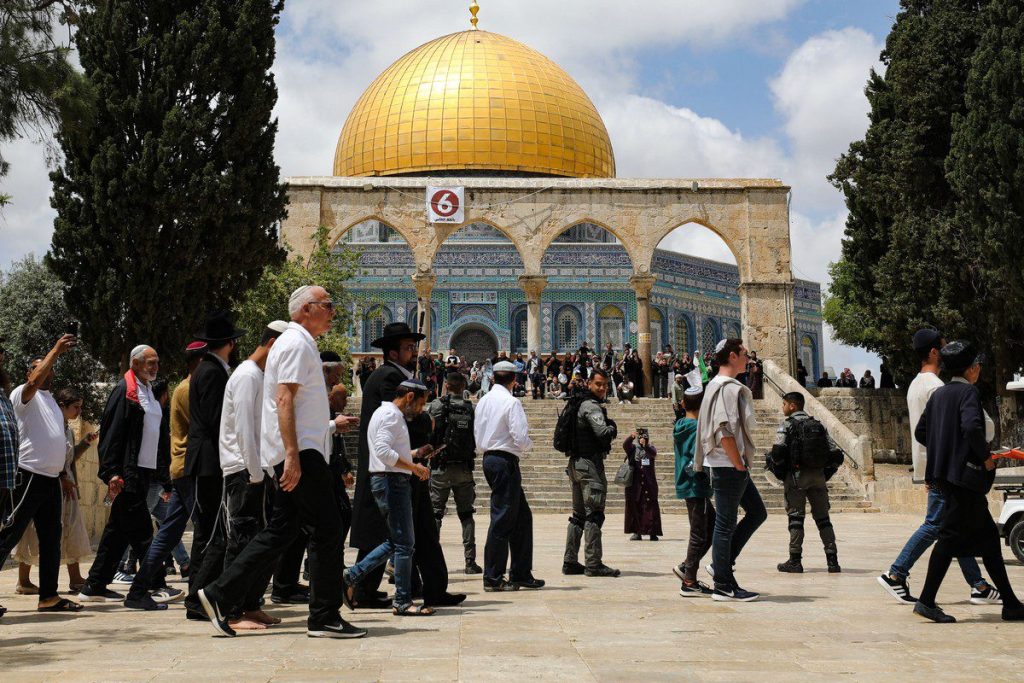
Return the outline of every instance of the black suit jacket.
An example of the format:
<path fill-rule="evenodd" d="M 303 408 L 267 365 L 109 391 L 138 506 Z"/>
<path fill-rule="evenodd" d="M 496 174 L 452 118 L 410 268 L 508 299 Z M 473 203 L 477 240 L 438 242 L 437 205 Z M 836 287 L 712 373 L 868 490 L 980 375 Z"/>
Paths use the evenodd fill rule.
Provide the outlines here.
<path fill-rule="evenodd" d="M 228 375 L 218 357 L 208 352 L 192 375 L 189 388 L 189 401 L 190 413 L 189 432 L 185 463 L 185 476 L 222 476 L 219 455 L 219 432 L 224 396 Z"/>
<path fill-rule="evenodd" d="M 993 483 L 995 473 L 984 469 L 984 463 L 989 457 L 983 409 L 977 388 L 969 383 L 953 381 L 935 391 L 929 400 L 915 430 L 915 439 L 927 447 L 926 481 L 930 483 L 945 481 L 981 493 L 987 493 Z"/>
<path fill-rule="evenodd" d="M 372 493 L 368 468 L 369 451 L 368 447 L 367 430 L 372 415 L 383 402 L 393 400 L 397 387 L 407 378 L 400 369 L 389 363 L 385 363 L 371 374 L 363 386 L 359 432 L 357 474 L 353 505 L 353 517 L 350 541 L 352 546 L 368 552 L 373 549 L 387 538 L 388 532 L 386 524 L 378 509 Z"/>

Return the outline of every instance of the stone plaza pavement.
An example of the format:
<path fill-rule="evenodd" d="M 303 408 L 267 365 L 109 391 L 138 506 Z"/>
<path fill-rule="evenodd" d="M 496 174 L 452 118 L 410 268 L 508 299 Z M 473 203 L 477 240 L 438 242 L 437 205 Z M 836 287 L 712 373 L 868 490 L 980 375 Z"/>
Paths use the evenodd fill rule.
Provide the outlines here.
<path fill-rule="evenodd" d="M 443 528 L 446 555 L 454 568 L 451 589 L 471 594 L 465 604 L 429 618 L 394 618 L 387 612 L 344 614 L 371 633 L 354 642 L 306 638 L 303 607 L 268 607 L 285 622 L 267 631 L 227 639 L 214 636 L 208 625 L 185 621 L 180 603 L 157 615 L 128 611 L 118 606 L 89 606 L 78 616 L 36 614 L 34 598 L 13 595 L 17 572 L 12 567 L 0 573 L 0 601 L 11 609 L 0 621 L 0 681 L 272 681 L 525 680 L 596 681 L 1017 680 L 1024 678 L 1024 625 L 1001 622 L 998 607 L 970 606 L 966 587 L 954 563 L 939 600 L 961 622 L 943 626 L 924 621 L 883 593 L 874 577 L 887 567 L 919 520 L 917 516 L 849 513 L 834 516 L 844 574 L 829 575 L 810 519 L 803 576 L 777 574 L 775 564 L 786 557 L 786 517 L 772 514 L 739 561 L 738 576 L 743 586 L 763 592 L 761 601 L 749 604 L 717 603 L 702 598 L 680 599 L 671 567 L 685 554 L 686 520 L 665 517 L 666 536 L 660 542 L 631 542 L 621 533 L 622 516 L 611 516 L 605 526 L 606 562 L 624 570 L 621 579 L 593 579 L 560 575 L 565 515 L 537 515 L 535 574 L 549 583 L 541 592 L 483 594 L 480 578 L 461 575 L 461 550 L 453 517 Z M 1024 593 L 1024 570 L 1006 550 L 1011 579 Z M 927 554 L 913 573 L 911 588 L 919 590 L 924 578 Z M 482 550 L 487 515 L 479 515 L 478 536 Z"/>

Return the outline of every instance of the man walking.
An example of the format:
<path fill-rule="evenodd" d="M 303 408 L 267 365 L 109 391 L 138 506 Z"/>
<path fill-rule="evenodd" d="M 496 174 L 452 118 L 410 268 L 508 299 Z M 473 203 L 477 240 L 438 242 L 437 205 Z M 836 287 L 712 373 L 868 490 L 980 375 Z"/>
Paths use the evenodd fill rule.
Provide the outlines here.
<path fill-rule="evenodd" d="M 382 350 L 384 361 L 367 379 L 363 386 L 361 408 L 356 485 L 353 503 L 353 514 L 350 543 L 359 550 L 357 561 L 361 560 L 388 538 L 388 529 L 373 496 L 369 472 L 369 446 L 367 431 L 370 419 L 383 402 L 394 400 L 397 386 L 414 376 L 416 347 L 419 341 L 425 338 L 422 334 L 413 332 L 406 323 L 398 322 L 386 325 L 380 338 L 372 341 L 371 345 Z M 365 574 L 355 592 L 352 604 L 358 608 L 382 609 L 391 606 L 386 594 L 378 591 L 385 567 L 381 566 Z"/>
<path fill-rule="evenodd" d="M 133 547 L 138 557 L 146 557 L 152 537 L 152 524 L 146 498 L 151 478 L 161 457 L 157 452 L 165 449 L 169 460 L 169 439 L 161 428 L 162 408 L 152 393 L 151 385 L 156 379 L 159 367 L 159 358 L 155 350 L 145 345 L 135 346 L 130 355 L 130 368 L 116 386 L 108 399 L 100 425 L 99 460 L 98 477 L 108 485 L 108 498 L 113 499 L 108 520 L 100 540 L 96 555 L 80 595 L 82 602 L 123 601 L 125 597 L 107 588 L 128 545 Z M 144 586 L 137 600 L 128 601 L 128 607 L 150 610 L 166 609 L 164 602 L 180 598 L 181 590 L 166 589 L 151 596 L 144 591 L 166 587 L 164 572 L 153 574 L 150 585 Z"/>
<path fill-rule="evenodd" d="M 227 621 L 228 607 L 242 603 L 265 568 L 294 540 L 300 527 L 308 528 L 311 584 L 307 630 L 308 637 L 359 638 L 367 632 L 348 623 L 338 613 L 342 603 L 340 519 L 334 496 L 325 444 L 329 410 L 323 373 L 315 339 L 329 330 L 336 310 L 326 290 L 318 286 L 303 286 L 292 292 L 289 301 L 290 322 L 269 353 L 265 370 L 260 450 L 262 467 L 273 467 L 280 486 L 268 525 L 256 535 L 214 583 L 198 591 L 198 596 L 216 632 L 232 637 L 236 634 Z"/>
<path fill-rule="evenodd" d="M 720 371 L 707 385 L 699 417 L 693 470 L 700 472 L 707 466 L 711 471 L 716 517 L 712 545 L 713 562 L 709 569 L 715 584 L 712 598 L 717 601 L 754 601 L 760 596 L 756 593 L 739 588 L 733 573 L 734 562 L 754 532 L 767 518 L 765 506 L 747 470 L 756 451 L 750 435 L 756 427 L 750 389 L 734 378 L 745 370 L 748 358 L 747 351 L 741 339 L 731 338 L 720 341 L 715 350 L 714 359 Z M 737 523 L 738 510 L 742 507 L 745 513 L 741 522 Z"/>
<path fill-rule="evenodd" d="M 34 523 L 39 543 L 39 597 L 37 610 L 45 612 L 80 612 L 82 605 L 58 596 L 57 588 L 62 530 L 62 491 L 61 474 L 64 470 L 67 448 L 62 411 L 49 391 L 53 380 L 53 367 L 59 357 L 76 346 L 77 340 L 72 334 L 61 336 L 46 357 L 32 360 L 25 383 L 14 389 L 9 402 L 16 421 L 17 433 L 12 432 L 10 424 L 4 427 L 3 451 L 10 469 L 10 454 L 14 447 L 18 448 L 10 518 L 6 509 L 1 510 L 5 523 L 0 530 L 0 559 L 7 559 L 30 523 Z M 12 477 L 6 474 L 8 486 Z M 0 607 L 0 616 L 6 610 Z"/>
<path fill-rule="evenodd" d="M 929 454 L 928 449 L 913 436 L 931 395 L 944 384 L 939 375 L 941 357 L 940 352 L 946 342 L 935 329 L 921 329 L 915 333 L 912 343 L 920 362 L 920 371 L 908 388 L 907 397 L 912 448 L 913 478 L 914 483 L 924 483 Z M 886 592 L 901 603 L 914 606 L 918 598 L 911 595 L 908 583 L 910 570 L 921 556 L 938 538 L 940 524 L 946 507 L 945 497 L 940 488 L 925 483 L 928 490 L 927 505 L 924 522 L 912 535 L 887 573 L 881 574 L 877 580 Z M 962 573 L 971 590 L 970 601 L 974 604 L 1001 604 L 1001 596 L 982 576 L 977 560 L 973 557 L 959 557 L 958 561 Z"/>
<path fill-rule="evenodd" d="M 585 574 L 590 577 L 617 577 L 621 572 L 604 564 L 602 560 L 602 526 L 605 520 L 607 481 L 605 470 L 605 460 L 617 435 L 617 425 L 608 416 L 603 404 L 607 394 L 609 379 L 607 371 L 601 368 L 595 368 L 586 389 L 581 394 L 575 425 L 575 436 L 566 471 L 571 484 L 573 512 L 568 525 L 562 572 L 567 575 Z M 580 542 L 585 538 L 585 566 L 579 563 Z"/>
<path fill-rule="evenodd" d="M 515 365 L 505 360 L 493 365 L 495 387 L 478 402 L 474 425 L 476 448 L 483 452 L 483 470 L 491 492 L 491 519 L 486 541 L 483 582 L 485 591 L 492 592 L 542 588 L 545 582 L 532 576 L 533 536 L 532 513 L 523 491 L 519 458 L 532 448 L 525 411 L 520 401 L 513 396 L 510 390 L 515 381 Z M 504 574 L 511 553 L 511 562 L 508 581 Z"/>
<path fill-rule="evenodd" d="M 465 375 L 458 373 L 447 376 L 446 381 L 448 391 L 446 395 L 429 403 L 428 412 L 434 423 L 432 446 L 436 447 L 445 446 L 445 450 L 436 457 L 431 459 L 430 496 L 437 525 L 440 529 L 450 494 L 454 496 L 457 515 L 461 524 L 466 574 L 480 574 L 483 570 L 476 562 L 475 523 L 474 519 L 475 481 L 473 473 L 476 448 L 474 430 L 475 411 L 472 403 L 462 398 L 466 385 Z"/>
<path fill-rule="evenodd" d="M 812 517 L 818 529 L 824 548 L 829 574 L 842 572 L 837 557 L 836 537 L 829 515 L 829 498 L 826 481 L 842 462 L 843 455 L 820 422 L 804 412 L 805 398 L 800 392 L 790 392 L 783 396 L 782 409 L 786 419 L 778 429 L 771 458 L 783 468 L 784 494 L 790 535 L 789 560 L 778 565 L 778 571 L 786 573 L 803 573 L 802 551 L 806 505 L 810 503 Z"/>

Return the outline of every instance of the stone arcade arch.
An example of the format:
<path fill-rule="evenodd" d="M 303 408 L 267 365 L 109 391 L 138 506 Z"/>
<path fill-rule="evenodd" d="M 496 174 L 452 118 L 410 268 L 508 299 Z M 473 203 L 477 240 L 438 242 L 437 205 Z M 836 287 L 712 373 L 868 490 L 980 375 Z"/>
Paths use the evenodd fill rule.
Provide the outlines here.
<path fill-rule="evenodd" d="M 792 374 L 796 353 L 788 200 L 789 187 L 774 179 L 584 179 L 482 177 L 440 180 L 422 177 L 300 177 L 287 179 L 290 211 L 281 228 L 281 238 L 295 250 L 308 255 L 312 247 L 311 236 L 319 225 L 328 226 L 333 241 L 354 224 L 371 217 L 386 222 L 405 238 L 413 254 L 416 269 L 412 276 L 421 308 L 428 306 L 436 278 L 431 270 L 434 257 L 444 240 L 462 226 L 426 224 L 424 204 L 425 186 L 445 183 L 465 186 L 466 223 L 486 222 L 508 236 L 523 259 L 523 274 L 518 278 L 527 300 L 529 346 L 540 351 L 540 299 L 547 282 L 540 265 L 546 248 L 567 228 L 585 221 L 603 227 L 618 238 L 630 257 L 634 270 L 630 282 L 637 298 L 638 346 L 648 371 L 650 356 L 650 295 L 655 279 L 650 269 L 656 246 L 666 234 L 685 223 L 699 223 L 718 234 L 734 254 L 739 272 L 742 334 L 748 345 Z"/>

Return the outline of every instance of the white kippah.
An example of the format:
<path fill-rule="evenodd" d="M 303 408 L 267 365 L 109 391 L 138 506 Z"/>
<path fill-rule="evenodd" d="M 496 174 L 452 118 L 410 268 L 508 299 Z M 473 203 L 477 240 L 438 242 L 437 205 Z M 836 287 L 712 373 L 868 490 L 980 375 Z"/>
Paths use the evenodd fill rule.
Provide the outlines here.
<path fill-rule="evenodd" d="M 146 349 L 152 348 L 144 343 L 133 348 L 130 354 L 130 360 L 132 361 L 139 357 L 143 354 Z"/>
<path fill-rule="evenodd" d="M 721 352 L 725 347 L 728 340 L 727 339 L 723 339 L 718 342 L 718 343 L 715 348 L 715 352 L 716 354 Z"/>
<path fill-rule="evenodd" d="M 698 395 L 703 393 L 703 389 L 700 387 L 689 387 L 685 389 L 684 394 L 693 396 L 694 395 Z"/>
<path fill-rule="evenodd" d="M 298 288 L 292 292 L 289 298 L 289 310 L 291 310 L 293 302 L 295 302 L 301 298 L 312 286 L 310 285 L 303 285 Z"/>
<path fill-rule="evenodd" d="M 267 325 L 267 328 L 279 333 L 283 333 L 288 327 L 288 323 L 284 321 L 279 320 L 275 320 Z"/>
<path fill-rule="evenodd" d="M 516 370 L 515 365 L 508 361 L 500 361 L 493 366 L 493 371 L 497 373 L 504 372 L 515 372 Z"/>

